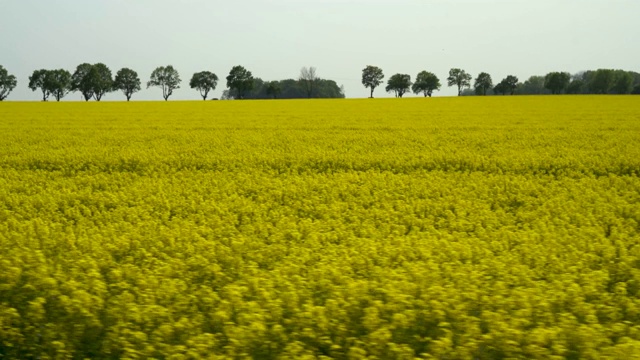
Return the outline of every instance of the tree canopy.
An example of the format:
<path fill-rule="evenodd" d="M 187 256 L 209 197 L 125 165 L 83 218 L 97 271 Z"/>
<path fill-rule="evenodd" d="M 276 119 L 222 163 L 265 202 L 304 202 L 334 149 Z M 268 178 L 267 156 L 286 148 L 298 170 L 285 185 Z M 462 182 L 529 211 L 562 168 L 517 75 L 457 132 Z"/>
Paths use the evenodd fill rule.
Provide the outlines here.
<path fill-rule="evenodd" d="M 7 97 L 17 85 L 17 80 L 15 76 L 11 74 L 9 74 L 7 70 L 0 64 L 0 101 L 4 101 Z"/>
<path fill-rule="evenodd" d="M 85 101 L 89 101 L 93 96 L 94 92 L 94 88 L 91 77 L 92 73 L 93 65 L 86 63 L 78 65 L 75 71 L 72 76 L 72 90 L 81 92 L 82 96 L 84 97 Z"/>
<path fill-rule="evenodd" d="M 137 72 L 128 68 L 121 68 L 117 73 L 113 85 L 115 89 L 120 90 L 125 94 L 127 101 L 130 101 L 132 94 L 141 90 L 141 82 L 138 76 Z"/>
<path fill-rule="evenodd" d="M 501 81 L 501 83 L 508 92 L 510 95 L 514 95 L 515 92 L 517 88 L 519 80 L 517 76 L 511 75 L 509 75 Z"/>
<path fill-rule="evenodd" d="M 493 84 L 491 76 L 487 73 L 485 72 L 481 72 L 477 77 L 475 80 L 474 87 L 476 94 L 485 96 L 487 93 L 487 91 L 493 88 Z"/>
<path fill-rule="evenodd" d="M 410 90 L 412 84 L 411 80 L 410 75 L 406 74 L 398 74 L 400 73 L 392 75 L 387 82 L 387 85 L 385 89 L 388 92 L 393 92 L 397 98 L 401 98 L 406 92 Z"/>
<path fill-rule="evenodd" d="M 362 83 L 366 88 L 370 88 L 370 98 L 373 98 L 373 93 L 375 88 L 379 86 L 384 78 L 384 75 L 382 69 L 376 66 L 368 65 L 362 71 Z"/>
<path fill-rule="evenodd" d="M 548 94 L 551 92 L 545 88 L 545 76 L 535 76 L 535 75 L 528 78 L 525 82 L 518 86 L 518 93 L 520 94 L 539 95 L 544 94 Z"/>
<path fill-rule="evenodd" d="M 171 95 L 172 95 L 174 90 L 180 88 L 179 84 L 182 83 L 178 72 L 173 66 L 169 65 L 165 67 L 159 67 L 154 70 L 151 75 L 150 79 L 147 84 L 147 88 L 154 86 L 162 88 L 163 93 L 163 97 L 166 102 Z"/>
<path fill-rule="evenodd" d="M 550 90 L 552 94 L 560 94 L 566 91 L 570 82 L 571 78 L 570 74 L 566 72 L 552 72 L 545 75 L 544 87 L 549 90 Z"/>
<path fill-rule="evenodd" d="M 80 91 L 85 101 L 89 101 L 93 97 L 96 101 L 100 101 L 105 94 L 113 90 L 113 81 L 111 71 L 105 64 L 101 63 L 95 64 L 84 63 L 77 66 L 76 70 L 72 76 L 71 85 L 71 91 Z"/>
<path fill-rule="evenodd" d="M 93 65 L 91 72 L 91 81 L 93 86 L 94 98 L 96 101 L 100 101 L 105 94 L 113 90 L 113 80 L 111 71 L 104 63 L 98 63 Z"/>
<path fill-rule="evenodd" d="M 243 99 L 300 99 L 307 98 L 308 94 L 300 85 L 298 79 L 290 79 L 270 81 L 264 81 L 259 78 L 254 78 L 252 88 L 244 94 Z M 316 84 L 316 88 L 313 94 L 313 98 L 345 98 L 344 91 L 335 81 L 318 78 Z M 237 90 L 233 89 L 226 89 L 220 99 L 239 99 Z"/>
<path fill-rule="evenodd" d="M 462 69 L 452 67 L 447 78 L 447 85 L 457 87 L 458 95 L 499 95 L 578 94 L 640 94 L 640 73 L 616 69 L 602 69 L 582 71 L 572 75 L 567 72 L 550 72 L 544 76 L 533 75 L 521 83 L 515 75 L 508 75 L 495 85 L 487 72 L 478 73 L 471 89 L 472 76 Z M 64 69 L 54 70 L 36 69 L 29 78 L 28 86 L 32 91 L 41 90 L 43 102 L 53 95 L 58 101 L 71 91 L 81 92 L 84 99 L 100 101 L 106 93 L 120 89 L 129 101 L 133 93 L 140 91 L 140 79 L 135 71 L 127 68 L 121 69 L 113 80 L 109 67 L 102 63 L 92 64 L 84 63 L 77 66 L 71 78 L 70 85 L 66 84 Z M 222 94 L 221 99 L 332 98 L 345 97 L 344 88 L 334 81 L 320 78 L 315 67 L 303 67 L 297 79 L 266 81 L 254 77 L 250 71 L 239 65 L 233 67 L 226 78 L 227 89 Z M 429 97 L 442 86 L 436 74 L 426 71 L 422 71 L 417 74 L 414 84 L 408 74 L 396 74 L 387 80 L 385 90 L 400 98 L 409 91 Z M 162 88 L 164 100 L 168 100 L 181 81 L 177 70 L 170 66 L 155 68 L 146 87 L 157 86 Z M 200 92 L 200 96 L 206 101 L 211 91 L 216 89 L 219 79 L 213 72 L 203 71 L 193 74 L 189 85 Z M 376 88 L 382 84 L 385 77 L 381 68 L 368 64 L 362 71 L 361 83 L 370 90 L 371 99 Z M 0 65 L 0 102 L 17 86 L 17 79 Z"/>
<path fill-rule="evenodd" d="M 35 70 L 29 78 L 29 82 L 28 87 L 33 91 L 40 89 L 42 92 L 42 101 L 47 101 L 51 93 L 46 85 L 46 82 L 49 71 L 44 69 Z"/>
<path fill-rule="evenodd" d="M 218 76 L 212 72 L 206 71 L 194 73 L 190 81 L 190 87 L 199 91 L 202 98 L 205 100 L 207 99 L 208 93 L 216 88 L 218 80 Z"/>
<path fill-rule="evenodd" d="M 279 82 L 277 81 L 271 81 L 266 84 L 266 94 L 273 97 L 273 99 L 275 99 L 280 95 L 282 91 L 282 87 L 281 87 Z"/>
<path fill-rule="evenodd" d="M 421 71 L 421 72 L 417 74 L 415 83 L 412 86 L 412 91 L 416 94 L 422 93 L 426 97 L 431 97 L 434 90 L 438 90 L 442 87 L 437 76 L 433 73 L 425 71 Z"/>
<path fill-rule="evenodd" d="M 29 88 L 33 91 L 40 89 L 43 94 L 43 101 L 47 101 L 49 96 L 53 95 L 58 102 L 72 90 L 72 75 L 68 71 L 63 69 L 53 70 L 48 70 L 42 69 L 40 70 L 36 70 L 29 78 Z"/>
<path fill-rule="evenodd" d="M 254 79 L 251 72 L 246 69 L 242 66 L 237 65 L 231 69 L 229 74 L 226 78 L 227 82 L 227 86 L 230 91 L 234 91 L 238 99 L 244 99 L 247 93 L 254 88 Z"/>
<path fill-rule="evenodd" d="M 317 75 L 315 67 L 303 67 L 300 71 L 299 79 L 298 80 L 301 86 L 305 91 L 308 98 L 311 98 L 316 87 L 317 83 L 319 79 Z"/>
<path fill-rule="evenodd" d="M 504 95 L 508 94 L 513 95 L 518 87 L 518 77 L 511 75 L 509 75 L 493 87 L 493 93 L 496 95 L 501 94 L 499 95 Z"/>
<path fill-rule="evenodd" d="M 458 92 L 459 97 L 462 93 L 462 89 L 470 87 L 472 76 L 461 69 L 457 68 L 453 68 L 449 70 L 449 75 L 447 79 L 449 87 L 453 86 L 457 86 Z"/>

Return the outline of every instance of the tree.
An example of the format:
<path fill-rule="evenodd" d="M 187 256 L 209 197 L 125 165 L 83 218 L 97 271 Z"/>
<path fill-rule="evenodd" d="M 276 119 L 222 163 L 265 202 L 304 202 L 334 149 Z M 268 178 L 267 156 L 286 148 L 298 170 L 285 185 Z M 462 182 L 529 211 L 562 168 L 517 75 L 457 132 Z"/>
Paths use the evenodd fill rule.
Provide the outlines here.
<path fill-rule="evenodd" d="M 0 64 L 0 101 L 4 101 L 17 85 L 17 80 L 15 76 L 8 73 L 8 71 Z"/>
<path fill-rule="evenodd" d="M 167 101 L 169 97 L 173 94 L 173 90 L 181 88 L 179 85 L 181 81 L 178 71 L 169 65 L 165 67 L 159 67 L 154 70 L 151 75 L 150 79 L 147 83 L 147 88 L 154 86 L 161 87 L 163 92 L 163 98 Z"/>
<path fill-rule="evenodd" d="M 384 75 L 382 69 L 376 66 L 368 65 L 362 71 L 362 83 L 366 88 L 370 88 L 371 93 L 370 94 L 370 98 L 373 98 L 373 93 L 375 88 L 379 86 L 384 78 Z"/>
<path fill-rule="evenodd" d="M 571 77 L 570 73 L 564 72 L 550 72 L 545 77 L 544 87 L 550 90 L 552 94 L 560 94 L 566 90 L 569 84 Z"/>
<path fill-rule="evenodd" d="M 222 93 L 220 99 L 221 100 L 233 100 L 234 98 L 229 89 L 224 89 Z"/>
<path fill-rule="evenodd" d="M 94 93 L 93 87 L 91 79 L 91 72 L 94 66 L 88 63 L 84 63 L 79 65 L 78 65 L 75 71 L 72 76 L 72 91 L 77 91 L 81 92 L 82 96 L 84 97 L 85 101 L 89 101 L 93 97 Z"/>
<path fill-rule="evenodd" d="M 276 99 L 280 94 L 282 90 L 279 82 L 277 81 L 271 81 L 267 84 L 266 93 L 267 95 L 272 96 L 273 99 Z"/>
<path fill-rule="evenodd" d="M 387 85 L 385 89 L 388 92 L 394 92 L 397 98 L 401 98 L 410 88 L 412 84 L 411 82 L 410 75 L 406 74 L 395 74 L 388 80 Z"/>
<path fill-rule="evenodd" d="M 515 92 L 518 86 L 519 79 L 515 76 L 511 75 L 508 75 L 508 76 L 500 82 L 504 84 L 505 89 L 509 92 L 510 95 L 514 95 Z"/>
<path fill-rule="evenodd" d="M 509 91 L 504 80 L 494 86 L 493 90 L 494 94 L 499 95 L 506 95 L 507 91 L 508 93 Z"/>
<path fill-rule="evenodd" d="M 42 101 L 47 101 L 51 93 L 46 85 L 46 80 L 49 70 L 42 69 L 40 70 L 35 70 L 29 78 L 29 82 L 28 86 L 32 91 L 36 91 L 38 89 L 42 90 L 43 97 Z"/>
<path fill-rule="evenodd" d="M 430 72 L 422 71 L 417 74 L 415 83 L 412 86 L 412 91 L 416 94 L 423 93 L 425 97 L 429 96 L 431 98 L 433 91 L 438 90 L 442 87 L 437 76 Z"/>
<path fill-rule="evenodd" d="M 458 90 L 458 96 L 462 95 L 462 89 L 470 87 L 470 83 L 472 76 L 463 70 L 456 68 L 452 68 L 449 72 L 449 77 L 447 78 L 449 87 L 453 86 L 457 86 Z"/>
<path fill-rule="evenodd" d="M 232 68 L 229 74 L 226 78 L 227 82 L 227 86 L 230 90 L 230 93 L 235 91 L 238 99 L 244 99 L 247 92 L 252 90 L 254 86 L 254 79 L 251 72 L 239 65 Z"/>
<path fill-rule="evenodd" d="M 58 102 L 72 90 L 72 76 L 70 72 L 63 69 L 54 70 L 48 71 L 45 80 L 45 86 L 49 92 L 51 94 L 55 97 Z"/>
<path fill-rule="evenodd" d="M 197 89 L 204 100 L 206 100 L 208 94 L 211 90 L 215 90 L 217 85 L 218 79 L 217 75 L 211 72 L 207 71 L 203 71 L 194 74 L 190 81 L 190 87 L 193 89 Z"/>
<path fill-rule="evenodd" d="M 489 74 L 485 72 L 481 72 L 475 80 L 474 87 L 476 94 L 485 96 L 488 90 L 493 88 L 493 85 L 492 80 L 490 74 Z"/>
<path fill-rule="evenodd" d="M 583 92 L 584 86 L 584 82 L 580 79 L 574 78 L 569 84 L 566 91 L 567 94 L 580 94 Z"/>
<path fill-rule="evenodd" d="M 599 69 L 591 74 L 589 84 L 589 89 L 591 93 L 598 94 L 608 94 L 613 86 L 615 74 L 613 70 L 607 69 Z"/>
<path fill-rule="evenodd" d="M 511 95 L 513 95 L 518 87 L 518 80 L 517 76 L 509 75 L 505 78 L 493 88 L 494 94 L 498 94 L 505 95 L 508 93 Z"/>
<path fill-rule="evenodd" d="M 518 94 L 525 95 L 547 94 L 551 93 L 544 87 L 545 81 L 545 77 L 541 76 L 532 76 L 523 83 L 519 85 L 517 90 Z"/>
<path fill-rule="evenodd" d="M 95 100 L 100 101 L 105 94 L 109 92 L 113 91 L 113 83 L 114 83 L 111 70 L 103 63 L 98 63 L 93 66 L 90 75 Z"/>
<path fill-rule="evenodd" d="M 127 101 L 130 101 L 132 94 L 136 92 L 141 90 L 141 82 L 138 76 L 137 72 L 128 68 L 121 68 L 117 73 L 114 81 L 113 88 L 121 91 L 125 94 Z"/>
<path fill-rule="evenodd" d="M 306 93 L 308 98 L 311 98 L 314 90 L 318 81 L 318 78 L 316 74 L 316 67 L 308 67 L 310 68 L 303 67 L 300 71 L 299 79 L 298 80 L 300 84 Z"/>
<path fill-rule="evenodd" d="M 632 89 L 634 80 L 633 75 L 629 72 L 621 70 L 616 70 L 614 76 L 614 82 L 611 91 L 616 94 L 629 94 Z"/>
<path fill-rule="evenodd" d="M 317 84 L 317 88 L 316 97 L 321 98 L 345 98 L 344 87 L 339 85 L 333 80 L 319 79 Z"/>
<path fill-rule="evenodd" d="M 104 63 L 93 64 L 83 63 L 78 66 L 72 77 L 71 91 L 80 91 L 87 102 L 92 98 L 99 102 L 105 94 L 113 90 L 113 81 L 110 69 Z"/>

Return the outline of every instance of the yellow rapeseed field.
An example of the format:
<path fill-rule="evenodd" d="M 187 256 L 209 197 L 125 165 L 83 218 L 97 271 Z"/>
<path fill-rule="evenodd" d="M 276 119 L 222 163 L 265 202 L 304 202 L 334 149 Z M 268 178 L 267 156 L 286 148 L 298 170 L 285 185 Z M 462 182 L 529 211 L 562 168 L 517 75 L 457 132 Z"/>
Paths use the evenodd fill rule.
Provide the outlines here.
<path fill-rule="evenodd" d="M 493 97 L 336 100 L 98 103 L 0 103 L 0 359 L 317 359 L 640 359 L 640 98 L 628 96 Z"/>

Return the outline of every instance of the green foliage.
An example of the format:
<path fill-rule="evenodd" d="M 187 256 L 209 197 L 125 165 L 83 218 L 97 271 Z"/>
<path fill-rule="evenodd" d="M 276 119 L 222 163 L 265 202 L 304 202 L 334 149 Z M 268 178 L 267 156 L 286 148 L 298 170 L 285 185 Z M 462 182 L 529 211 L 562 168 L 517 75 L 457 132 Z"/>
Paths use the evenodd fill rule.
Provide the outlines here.
<path fill-rule="evenodd" d="M 493 87 L 493 83 L 490 74 L 483 72 L 481 72 L 475 80 L 474 87 L 476 94 L 481 95 L 486 95 L 488 90 L 492 89 Z"/>
<path fill-rule="evenodd" d="M 92 81 L 92 73 L 93 65 L 86 63 L 78 65 L 72 77 L 72 91 L 80 91 L 86 101 L 89 101 L 93 97 L 94 93 L 94 87 Z"/>
<path fill-rule="evenodd" d="M 614 70 L 606 69 L 599 69 L 591 74 L 589 84 L 589 89 L 592 93 L 597 94 L 608 94 L 611 90 L 614 84 L 615 80 L 615 74 Z"/>
<path fill-rule="evenodd" d="M 127 101 L 130 101 L 132 94 L 141 90 L 141 82 L 138 76 L 137 72 L 128 68 L 121 68 L 117 73 L 114 82 L 113 87 L 117 90 L 121 90 L 125 94 Z"/>
<path fill-rule="evenodd" d="M 492 89 L 495 95 L 499 94 L 504 95 L 508 94 L 513 96 L 518 87 L 518 80 L 517 76 L 509 75 L 505 78 Z"/>
<path fill-rule="evenodd" d="M 583 80 L 576 78 L 569 83 L 569 84 L 567 88 L 567 94 L 581 94 L 584 92 L 585 88 L 585 84 Z"/>
<path fill-rule="evenodd" d="M 539 95 L 550 94 L 549 90 L 545 88 L 545 77 L 541 76 L 532 76 L 523 83 L 518 85 L 516 92 L 521 95 Z"/>
<path fill-rule="evenodd" d="M 299 80 L 289 79 L 277 81 L 272 81 L 266 82 L 259 78 L 254 78 L 252 89 L 246 92 L 243 99 L 272 99 L 276 98 L 283 99 L 301 99 L 308 98 L 308 94 L 306 90 L 300 86 Z M 335 81 L 317 78 L 313 93 L 313 98 L 345 98 L 343 90 Z M 224 90 L 222 98 L 226 99 L 230 98 L 239 99 L 238 92 L 235 89 L 231 90 Z"/>
<path fill-rule="evenodd" d="M 0 101 L 4 101 L 17 85 L 17 80 L 15 76 L 11 74 L 9 74 L 7 70 L 0 64 Z"/>
<path fill-rule="evenodd" d="M 201 71 L 203 72 L 194 73 L 190 81 L 190 87 L 193 89 L 197 89 L 204 100 L 206 100 L 209 92 L 215 89 L 217 85 L 218 79 L 217 75 L 211 72 L 207 71 Z"/>
<path fill-rule="evenodd" d="M 226 78 L 227 82 L 227 86 L 230 91 L 234 91 L 237 99 L 244 99 L 247 93 L 254 88 L 254 79 L 251 72 L 243 67 L 238 65 L 233 67 L 230 71 L 229 75 Z"/>
<path fill-rule="evenodd" d="M 93 97 L 96 101 L 100 101 L 104 95 L 114 89 L 114 84 L 110 70 L 104 63 L 93 64 L 84 63 L 77 66 L 76 70 L 72 76 L 71 83 L 71 91 L 80 91 L 87 102 Z"/>
<path fill-rule="evenodd" d="M 163 97 L 166 102 L 171 95 L 172 95 L 174 90 L 180 88 L 179 83 L 180 85 L 181 81 L 178 71 L 170 65 L 164 67 L 159 67 L 154 70 L 151 75 L 150 79 L 147 83 L 147 88 L 154 86 L 162 88 L 163 93 Z"/>
<path fill-rule="evenodd" d="M 300 72 L 299 79 L 298 77 L 298 82 L 305 92 L 308 98 L 310 98 L 314 95 L 314 91 L 317 87 L 317 83 L 319 79 L 316 73 L 316 67 L 303 67 Z"/>
<path fill-rule="evenodd" d="M 464 71 L 458 68 L 453 68 L 449 70 L 449 75 L 447 79 L 449 87 L 453 86 L 457 86 L 458 90 L 458 96 L 462 95 L 463 88 L 469 88 L 471 84 L 470 82 L 472 78 L 472 76 Z"/>
<path fill-rule="evenodd" d="M 282 89 L 279 82 L 277 81 L 271 81 L 266 84 L 266 88 L 265 93 L 269 96 L 270 96 L 274 99 L 275 99 L 281 94 L 282 90 Z"/>
<path fill-rule="evenodd" d="M 33 92 L 39 89 L 42 91 L 43 97 L 42 101 L 47 101 L 51 94 L 49 90 L 46 85 L 46 78 L 49 71 L 44 69 L 39 70 L 35 70 L 29 78 L 29 82 L 28 86 Z"/>
<path fill-rule="evenodd" d="M 391 76 L 387 82 L 387 85 L 385 89 L 388 92 L 394 92 L 396 98 L 401 98 L 406 92 L 410 91 L 410 89 L 412 84 L 411 80 L 410 75 L 406 74 L 395 74 Z"/>
<path fill-rule="evenodd" d="M 93 65 L 90 75 L 93 88 L 94 97 L 96 101 L 100 101 L 105 94 L 109 92 L 113 91 L 113 87 L 114 83 L 111 71 L 104 63 L 98 63 Z"/>
<path fill-rule="evenodd" d="M 66 70 L 62 69 L 52 70 L 47 71 L 44 80 L 44 85 L 46 89 L 58 102 L 72 90 L 72 76 L 70 72 Z"/>
<path fill-rule="evenodd" d="M 614 83 L 612 87 L 611 92 L 615 94 L 629 94 L 631 91 L 633 86 L 634 78 L 631 72 L 627 72 L 622 70 L 614 70 Z"/>
<path fill-rule="evenodd" d="M 382 80 L 384 79 L 384 75 L 382 69 L 376 66 L 368 65 L 362 71 L 362 83 L 366 88 L 370 88 L 371 93 L 370 94 L 370 98 L 373 98 L 373 93 L 376 87 L 382 84 Z"/>
<path fill-rule="evenodd" d="M 566 72 L 552 72 L 545 75 L 544 87 L 549 90 L 553 94 L 561 94 L 566 91 L 567 88 L 571 79 L 571 75 Z"/>
<path fill-rule="evenodd" d="M 440 90 L 441 85 L 439 80 L 437 76 L 430 72 L 422 71 L 417 74 L 415 83 L 413 83 L 412 87 L 412 91 L 416 94 L 423 93 L 426 98 L 428 96 L 431 97 L 434 90 Z"/>

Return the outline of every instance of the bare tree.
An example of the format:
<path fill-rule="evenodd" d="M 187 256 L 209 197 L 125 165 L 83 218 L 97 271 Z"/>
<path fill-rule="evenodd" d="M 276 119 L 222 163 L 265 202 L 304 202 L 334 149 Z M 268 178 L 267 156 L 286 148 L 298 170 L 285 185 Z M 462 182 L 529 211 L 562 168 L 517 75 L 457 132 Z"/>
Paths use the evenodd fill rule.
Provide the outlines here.
<path fill-rule="evenodd" d="M 299 82 L 307 94 L 308 98 L 311 98 L 314 90 L 319 79 L 316 74 L 316 67 L 303 67 L 300 72 Z"/>

